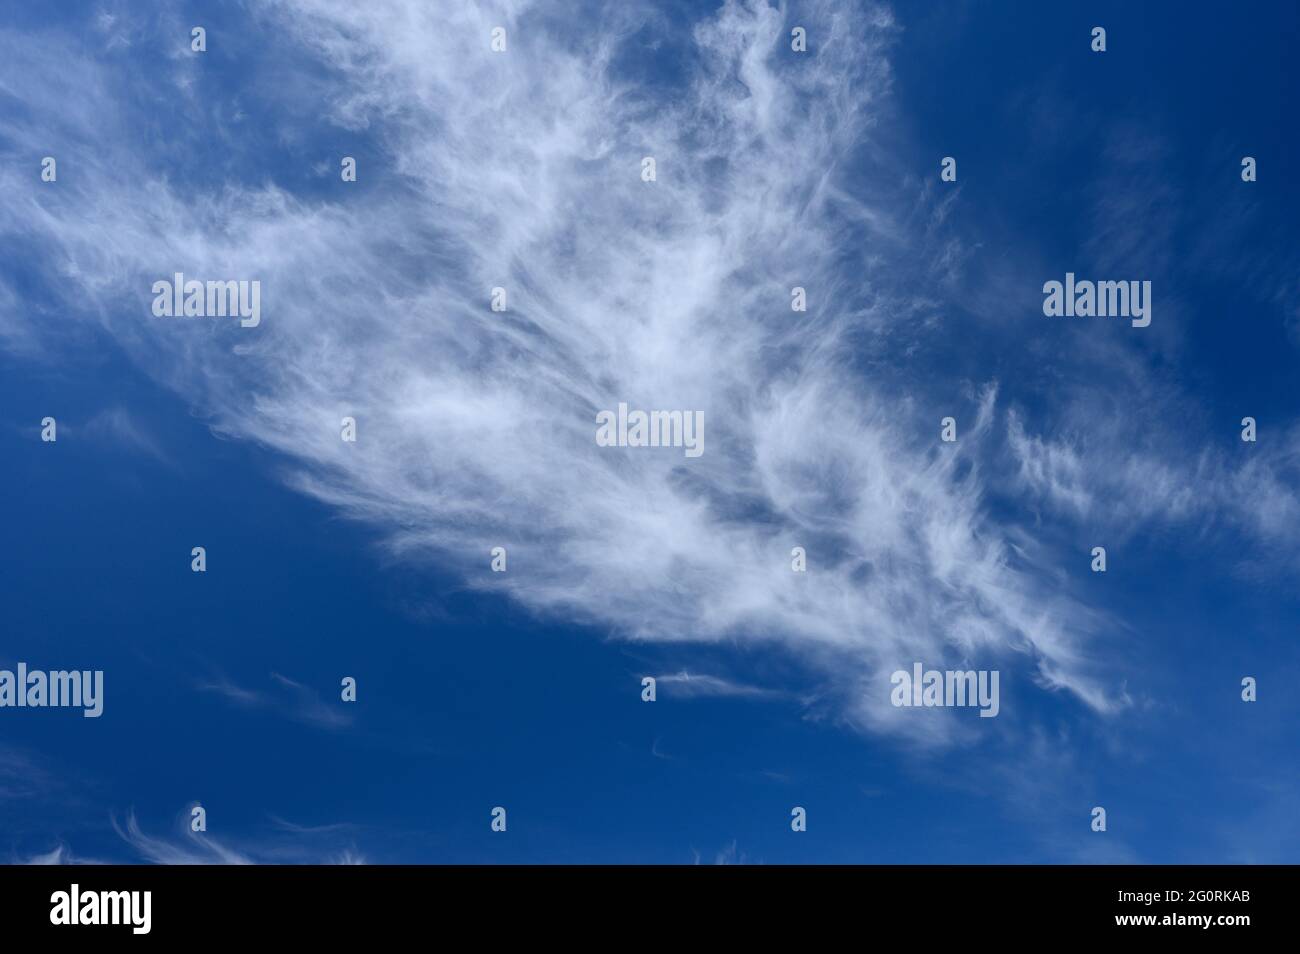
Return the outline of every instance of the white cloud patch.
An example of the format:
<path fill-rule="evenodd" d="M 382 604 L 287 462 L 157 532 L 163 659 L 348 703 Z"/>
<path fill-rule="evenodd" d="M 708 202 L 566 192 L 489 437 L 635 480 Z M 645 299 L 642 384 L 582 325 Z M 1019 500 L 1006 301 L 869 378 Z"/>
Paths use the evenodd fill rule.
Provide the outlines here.
<path fill-rule="evenodd" d="M 42 190 L 30 170 L 4 167 L 0 239 L 32 248 L 49 285 L 211 420 L 216 429 L 288 455 L 296 487 L 386 530 L 395 553 L 448 566 L 474 585 L 497 588 L 525 606 L 645 641 L 776 646 L 820 680 L 820 692 L 850 724 L 938 743 L 959 737 L 959 722 L 943 714 L 917 721 L 887 703 L 893 669 L 1025 655 L 1046 687 L 1067 689 L 1101 712 L 1124 704 L 1088 648 L 1093 618 L 1060 592 L 1056 580 L 1014 556 L 1015 531 L 990 516 L 983 455 L 994 435 L 996 387 L 971 395 L 956 446 L 938 443 L 939 417 L 861 373 L 861 334 L 912 321 L 911 299 L 890 303 L 896 208 L 864 196 L 849 175 L 872 147 L 888 88 L 889 15 L 824 3 L 805 12 L 817 40 L 802 59 L 789 53 L 787 18 L 765 3 L 728 2 L 685 37 L 678 24 L 636 4 L 584 8 L 562 23 L 539 7 L 282 0 L 257 9 L 272 26 L 268 56 L 312 67 L 271 93 L 266 108 L 290 127 L 304 114 L 352 132 L 367 145 L 355 185 L 333 181 L 323 197 L 269 183 L 265 143 L 222 142 L 224 175 L 195 182 L 180 164 L 204 159 L 206 114 L 195 98 L 169 103 L 176 151 L 134 139 L 150 95 L 106 67 L 14 34 L 0 34 L 0 55 L 13 56 L 26 94 L 66 129 L 59 188 Z M 149 286 L 178 270 L 191 277 L 262 281 L 262 325 L 151 317 Z M 595 413 L 626 400 L 632 407 L 702 410 L 709 430 L 706 455 L 595 446 Z M 628 76 L 626 58 L 644 35 L 672 37 L 684 65 L 650 88 Z M 1066 450 L 1044 463 L 1027 453 L 1026 478 L 1080 509 L 1092 505 Z M 6 116 L 6 138 L 32 137 L 36 118 Z M 178 850 L 127 828 L 131 841 L 163 858 Z M 509 573 L 487 573 L 489 549 L 508 547 Z M 507 26 L 509 52 L 490 51 L 489 29 Z M 808 313 L 790 311 L 792 286 L 809 288 Z M 791 547 L 808 548 L 809 572 L 791 573 Z M 357 418 L 358 442 L 339 440 L 341 416 Z M 507 288 L 509 311 L 489 311 L 489 290 Z M 658 182 L 640 180 L 645 155 L 658 160 Z M 40 91 L 54 64 L 67 80 Z M 28 328 L 7 338 L 56 335 Z M 851 292 L 871 288 L 870 306 Z"/>
<path fill-rule="evenodd" d="M 1018 414 L 1008 413 L 1008 441 L 1020 484 L 1057 511 L 1088 524 L 1098 534 L 1122 541 L 1150 523 L 1188 524 L 1201 531 L 1222 527 L 1247 534 L 1260 548 L 1259 553 L 1278 553 L 1295 562 L 1300 536 L 1300 429 L 1271 435 L 1266 440 L 1253 443 L 1238 440 L 1238 430 L 1229 422 L 1218 449 L 1205 449 L 1192 453 L 1162 452 L 1146 447 L 1140 426 L 1133 425 L 1093 431 L 1072 430 L 1050 438 L 1028 434 Z"/>

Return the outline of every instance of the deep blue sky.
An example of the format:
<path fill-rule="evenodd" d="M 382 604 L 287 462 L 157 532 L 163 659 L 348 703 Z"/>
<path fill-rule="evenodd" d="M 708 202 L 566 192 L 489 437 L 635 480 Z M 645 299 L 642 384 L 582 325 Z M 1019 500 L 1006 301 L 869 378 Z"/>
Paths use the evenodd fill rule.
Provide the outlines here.
<path fill-rule="evenodd" d="M 467 586 L 457 566 L 396 557 L 382 545 L 386 527 L 351 518 L 285 482 L 296 462 L 272 447 L 214 433 L 201 384 L 179 388 L 101 325 L 69 315 L 54 264 L 10 222 L 1 234 L 4 327 L 41 323 L 39 347 L 0 349 L 0 665 L 105 670 L 105 715 L 94 721 L 66 711 L 0 710 L 0 857 L 138 861 L 172 856 L 122 836 L 132 815 L 145 835 L 211 860 L 182 830 L 192 803 L 206 806 L 210 837 L 256 861 L 489 862 L 1294 862 L 1300 854 L 1298 526 L 1259 531 L 1217 498 L 1185 520 L 1146 516 L 1110 554 L 1106 576 L 1086 573 L 1095 531 L 1044 511 L 1017 484 L 989 481 L 987 511 L 1036 530 L 1080 602 L 1117 621 L 1095 644 L 1110 677 L 1135 703 L 1102 715 L 1065 692 L 1043 692 L 1028 669 L 1002 664 L 1002 706 L 1030 728 L 983 744 L 929 749 L 845 723 L 820 691 L 811 660 L 731 639 L 693 645 L 620 639 L 619 627 L 576 623 Z M 941 228 L 964 248 L 956 279 L 899 266 L 894 281 L 939 303 L 930 335 L 862 360 L 859 370 L 918 403 L 926 421 L 968 401 L 966 383 L 994 380 L 1026 429 L 1047 439 L 1091 421 L 1111 434 L 1149 433 L 1156 453 L 1236 455 L 1274 447 L 1277 487 L 1297 493 L 1295 451 L 1280 451 L 1300 414 L 1300 310 L 1294 44 L 1300 12 L 1279 4 L 899 4 L 888 55 L 894 73 L 872 141 L 858 156 L 862 195 L 937 189 L 940 157 L 958 157 L 960 190 Z M 229 180 L 271 182 L 307 202 L 336 190 L 310 168 L 319 156 L 357 155 L 367 173 L 393 164 L 378 138 L 301 115 L 291 136 L 265 92 L 292 64 L 261 60 L 256 30 L 232 51 L 246 9 L 226 4 L 176 21 L 209 25 L 202 91 L 215 114 L 224 96 L 236 98 L 265 147 L 255 172 L 142 97 L 157 126 L 123 125 L 173 183 L 206 190 Z M 5 0 L 2 27 L 12 37 L 64 35 L 133 89 L 149 90 L 157 23 L 114 51 L 89 27 L 102 4 L 27 5 Z M 1065 274 L 1154 280 L 1156 316 L 1147 336 L 1123 323 L 1055 323 L 1041 316 L 1041 282 Z M 767 694 L 639 699 L 640 675 L 690 670 L 765 686 Z M 671 85 L 693 67 L 670 45 L 618 61 L 639 83 Z M 13 140 L 6 120 L 0 162 L 35 180 L 40 156 L 63 145 Z M 0 120 L 23 113 L 17 78 L 0 66 Z M 928 224 L 904 220 L 901 247 L 931 261 Z M 685 44 L 707 5 L 677 4 L 673 33 Z M 1125 366 L 1075 360 L 1107 338 L 1119 342 Z M 1248 413 L 1260 420 L 1260 448 L 1241 444 L 1238 421 Z M 1239 701 L 1242 675 L 1259 678 L 1260 702 Z M 338 702 L 341 676 L 358 678 L 359 702 Z M 1088 831 L 1091 806 L 1107 807 L 1109 832 Z M 60 420 L 58 444 L 38 440 L 43 416 Z M 509 832 L 488 830 L 492 806 L 508 807 Z M 1258 158 L 1259 182 L 1239 181 L 1241 156 Z M 364 204 L 378 174 L 365 174 L 347 201 Z M 1107 53 L 1088 51 L 1091 26 L 1107 27 Z M 207 547 L 208 573 L 188 571 L 193 545 Z M 809 809 L 808 832 L 790 832 L 792 805 Z M 1121 208 L 1118 241 L 1097 209 Z M 77 164 L 61 161 L 60 186 L 77 182 Z M 1116 438 L 1112 468 L 1123 468 L 1128 438 Z M 847 296 L 867 295 L 846 268 Z"/>

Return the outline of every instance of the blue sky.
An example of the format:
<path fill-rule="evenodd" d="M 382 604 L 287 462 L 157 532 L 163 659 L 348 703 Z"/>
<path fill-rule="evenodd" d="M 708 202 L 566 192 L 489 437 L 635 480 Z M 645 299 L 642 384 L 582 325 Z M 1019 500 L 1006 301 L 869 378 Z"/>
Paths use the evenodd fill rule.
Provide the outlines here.
<path fill-rule="evenodd" d="M 13 862 L 1294 862 L 1300 852 L 1296 625 L 1300 563 L 1300 305 L 1292 5 L 1084 4 L 509 4 L 272 2 L 3 4 L 0 66 L 0 668 L 103 669 L 105 713 L 0 708 L 0 855 Z M 1000 671 L 1000 715 L 891 707 L 890 672 L 913 665 Z M 174 274 L 262 282 L 262 323 L 153 317 L 151 284 Z M 595 412 L 618 404 L 704 411 L 706 452 L 595 446 Z M 1153 323 L 1044 317 L 1042 285 L 1065 276 L 1152 282 Z M 357 417 L 358 442 L 339 441 L 340 416 Z M 642 676 L 660 676 L 657 702 L 640 701 Z M 207 809 L 207 833 L 188 832 L 192 805 Z M 807 548 L 808 573 L 790 572 L 790 547 Z M 358 679 L 358 702 L 339 700 L 341 677 Z M 808 312 L 789 310 L 793 285 L 808 289 Z M 191 547 L 207 548 L 207 573 L 190 572 Z M 488 552 L 508 549 L 508 572 L 491 573 Z M 939 181 L 941 157 L 957 158 L 957 182 Z M 1241 157 L 1258 159 L 1258 182 L 1240 180 Z M 1107 52 L 1089 50 L 1091 27 L 1107 28 Z M 808 831 L 790 831 L 791 807 L 807 808 Z M 357 182 L 340 180 L 341 156 L 357 158 Z M 41 157 L 57 158 L 58 181 L 41 182 Z M 1095 545 L 1107 547 L 1107 573 L 1089 571 Z M 944 416 L 958 421 L 957 443 L 938 440 Z M 1258 679 L 1259 701 L 1241 701 L 1242 677 Z M 58 419 L 58 442 L 40 441 L 43 417 Z M 496 805 L 508 808 L 508 832 L 488 828 Z M 1107 832 L 1089 830 L 1092 807 L 1107 808 Z M 807 29 L 808 53 L 790 50 L 792 27 Z M 506 313 L 488 308 L 494 286 L 509 291 Z M 492 27 L 506 27 L 506 52 L 489 49 Z M 194 25 L 207 29 L 207 51 L 189 49 Z M 1257 442 L 1239 439 L 1246 415 L 1258 420 Z M 657 181 L 641 181 L 642 157 L 656 157 Z"/>

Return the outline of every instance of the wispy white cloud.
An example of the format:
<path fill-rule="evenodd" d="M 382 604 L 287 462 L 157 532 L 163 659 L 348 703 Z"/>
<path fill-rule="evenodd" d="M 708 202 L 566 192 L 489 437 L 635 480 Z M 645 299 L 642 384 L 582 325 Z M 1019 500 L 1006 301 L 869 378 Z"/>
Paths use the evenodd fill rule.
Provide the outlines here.
<path fill-rule="evenodd" d="M 57 776 L 38 759 L 19 749 L 6 744 L 0 744 L 0 800 L 48 797 L 52 789 L 58 786 Z"/>
<path fill-rule="evenodd" d="M 352 847 L 324 849 L 302 840 L 302 836 L 321 834 L 326 829 L 282 828 L 300 838 L 288 844 L 281 839 L 260 838 L 252 848 L 234 847 L 229 840 L 217 837 L 209 832 L 195 832 L 190 829 L 188 812 L 176 823 L 177 833 L 166 837 L 149 835 L 143 831 L 134 813 L 129 811 L 124 823 L 119 823 L 115 816 L 111 820 L 114 829 L 132 851 L 144 861 L 164 865 L 235 865 L 295 863 L 365 864 L 365 858 Z"/>
<path fill-rule="evenodd" d="M 197 688 L 217 694 L 237 706 L 248 708 L 269 709 L 301 722 L 322 728 L 336 729 L 352 725 L 352 717 L 340 708 L 327 703 L 316 690 L 275 672 L 269 674 L 275 690 L 257 690 L 238 685 L 223 676 L 208 679 L 197 684 Z"/>
<path fill-rule="evenodd" d="M 687 697 L 713 696 L 765 698 L 779 697 L 785 694 L 780 691 L 740 683 L 721 677 L 705 674 L 694 674 L 684 671 L 674 674 L 656 676 L 656 685 L 661 688 L 666 687 L 672 696 Z"/>
<path fill-rule="evenodd" d="M 336 728 L 351 724 L 352 718 L 337 706 L 328 705 L 316 690 L 276 673 L 271 673 L 272 678 L 282 687 L 288 691 L 293 701 L 292 711 L 295 718 L 321 727 Z"/>
<path fill-rule="evenodd" d="M 140 125 L 121 77 L 67 49 L 30 52 L 31 38 L 0 34 L 0 52 L 17 56 L 39 105 L 56 113 L 67 88 L 37 89 L 54 61 L 76 79 L 66 183 L 38 192 L 27 172 L 0 171 L 10 202 L 0 213 L 0 237 L 29 241 L 79 317 L 99 321 L 137 361 L 194 403 L 218 430 L 287 455 L 294 486 L 384 530 L 395 555 L 443 565 L 536 611 L 588 622 L 633 640 L 774 647 L 820 680 L 818 692 L 848 724 L 938 743 L 965 737 L 956 719 L 906 719 L 888 703 L 888 673 L 917 661 L 1023 659 L 1045 689 L 1070 691 L 1100 713 L 1124 707 L 1122 681 L 1090 647 L 1100 620 L 1062 590 L 1057 573 L 1019 558 L 1023 529 L 988 506 L 1005 436 L 994 384 L 946 401 L 962 423 L 959 444 L 940 445 L 933 402 L 862 373 L 881 336 L 916 336 L 915 318 L 934 309 L 913 290 L 896 288 L 909 205 L 860 183 L 886 118 L 893 21 L 883 8 L 813 4 L 802 14 L 817 36 L 808 56 L 789 55 L 787 17 L 768 3 L 730 1 L 695 27 L 679 80 L 652 92 L 622 74 L 626 37 L 676 28 L 637 3 L 584 7 L 581 29 L 530 3 L 439 8 L 420 2 L 280 0 L 258 8 L 278 59 L 310 66 L 314 85 L 288 83 L 271 94 L 273 115 L 317 114 L 368 146 L 356 187 L 335 182 L 332 198 L 297 195 L 266 182 L 264 142 L 231 140 L 232 170 L 217 186 L 174 183 L 167 152 L 145 153 L 117 133 Z M 193 276 L 261 279 L 264 317 L 259 329 L 149 316 L 149 283 L 180 269 Z M 595 446 L 595 412 L 618 404 L 702 410 L 709 437 L 703 458 Z M 1009 434 L 1023 482 L 1055 507 L 1081 514 L 1095 510 L 1096 490 L 1077 448 L 1033 436 L 1013 417 Z M 940 233 L 949 203 L 924 194 L 927 260 L 948 283 L 965 253 Z M 229 135 L 188 101 L 174 120 L 190 137 Z M 510 572 L 487 573 L 487 552 L 506 545 Z M 358 419 L 358 443 L 339 441 L 340 416 Z M 790 312 L 791 286 L 809 289 L 809 312 Z M 809 572 L 790 572 L 790 547 L 808 548 Z M 507 26 L 509 52 L 490 52 L 489 30 Z M 491 287 L 508 289 L 509 312 L 488 310 Z M 640 181 L 640 159 L 657 158 L 658 182 Z M 230 699 L 256 705 L 259 694 L 227 686 Z M 32 125 L 7 117 L 7 135 L 30 134 Z M 1178 503 L 1178 474 L 1159 492 Z"/>
<path fill-rule="evenodd" d="M 67 845 L 59 844 L 49 851 L 35 854 L 12 862 L 16 864 L 39 866 L 66 865 L 96 865 L 110 863 L 105 861 L 82 857 L 75 854 Z"/>
<path fill-rule="evenodd" d="M 1062 514 L 1088 523 L 1097 534 L 1121 541 L 1154 522 L 1163 525 L 1192 524 L 1197 530 L 1223 529 L 1248 535 L 1264 552 L 1281 553 L 1291 567 L 1300 556 L 1300 430 L 1269 434 L 1266 440 L 1253 443 L 1240 441 L 1236 421 L 1228 421 L 1220 448 L 1185 452 L 1153 450 L 1139 423 L 1116 428 L 1063 431 L 1052 437 L 1030 435 L 1015 411 L 1008 414 L 1008 441 L 1022 487 Z"/>
<path fill-rule="evenodd" d="M 192 832 L 187 825 L 181 826 L 182 834 L 172 838 L 162 838 L 144 834 L 133 812 L 129 812 L 123 826 L 115 818 L 111 818 L 114 830 L 140 857 L 151 863 L 167 865 L 187 865 L 210 864 L 242 865 L 255 863 L 247 854 L 229 847 L 219 838 L 210 835 L 206 832 Z"/>
<path fill-rule="evenodd" d="M 96 413 L 77 429 L 88 438 L 104 443 L 139 452 L 171 467 L 175 467 L 176 463 L 142 421 L 125 408 L 118 406 L 104 409 Z"/>
<path fill-rule="evenodd" d="M 218 694 L 233 704 L 245 707 L 257 707 L 267 705 L 268 701 L 267 695 L 240 686 L 223 677 L 218 677 L 198 683 L 196 687 L 201 690 Z"/>
<path fill-rule="evenodd" d="M 269 819 L 280 830 L 296 834 L 319 834 L 334 833 L 351 830 L 354 826 L 344 823 L 310 826 L 300 825 L 273 815 Z"/>
<path fill-rule="evenodd" d="M 745 852 L 738 849 L 738 843 L 734 840 L 716 853 L 711 863 L 715 865 L 745 865 L 753 863 Z M 699 865 L 703 862 L 699 851 L 692 847 L 693 865 Z"/>

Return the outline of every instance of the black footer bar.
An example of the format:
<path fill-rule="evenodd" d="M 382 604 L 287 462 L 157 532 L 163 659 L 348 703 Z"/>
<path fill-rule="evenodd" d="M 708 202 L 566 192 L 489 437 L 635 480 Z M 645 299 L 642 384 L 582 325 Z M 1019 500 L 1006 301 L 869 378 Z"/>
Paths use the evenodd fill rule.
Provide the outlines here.
<path fill-rule="evenodd" d="M 489 867 L 387 866 L 173 867 L 0 867 L 0 914 L 7 937 L 73 935 L 90 942 L 116 936 L 136 942 L 278 938 L 298 941 L 400 938 L 414 931 L 467 931 L 474 940 L 589 941 L 612 944 L 637 939 L 803 941 L 841 936 L 875 936 L 907 926 L 928 937 L 1068 937 L 1101 933 L 1189 938 L 1193 933 L 1227 943 L 1261 932 L 1294 934 L 1297 921 L 1296 868 L 1281 866 L 1105 866 L 1069 867 L 970 866 L 754 867 Z"/>

